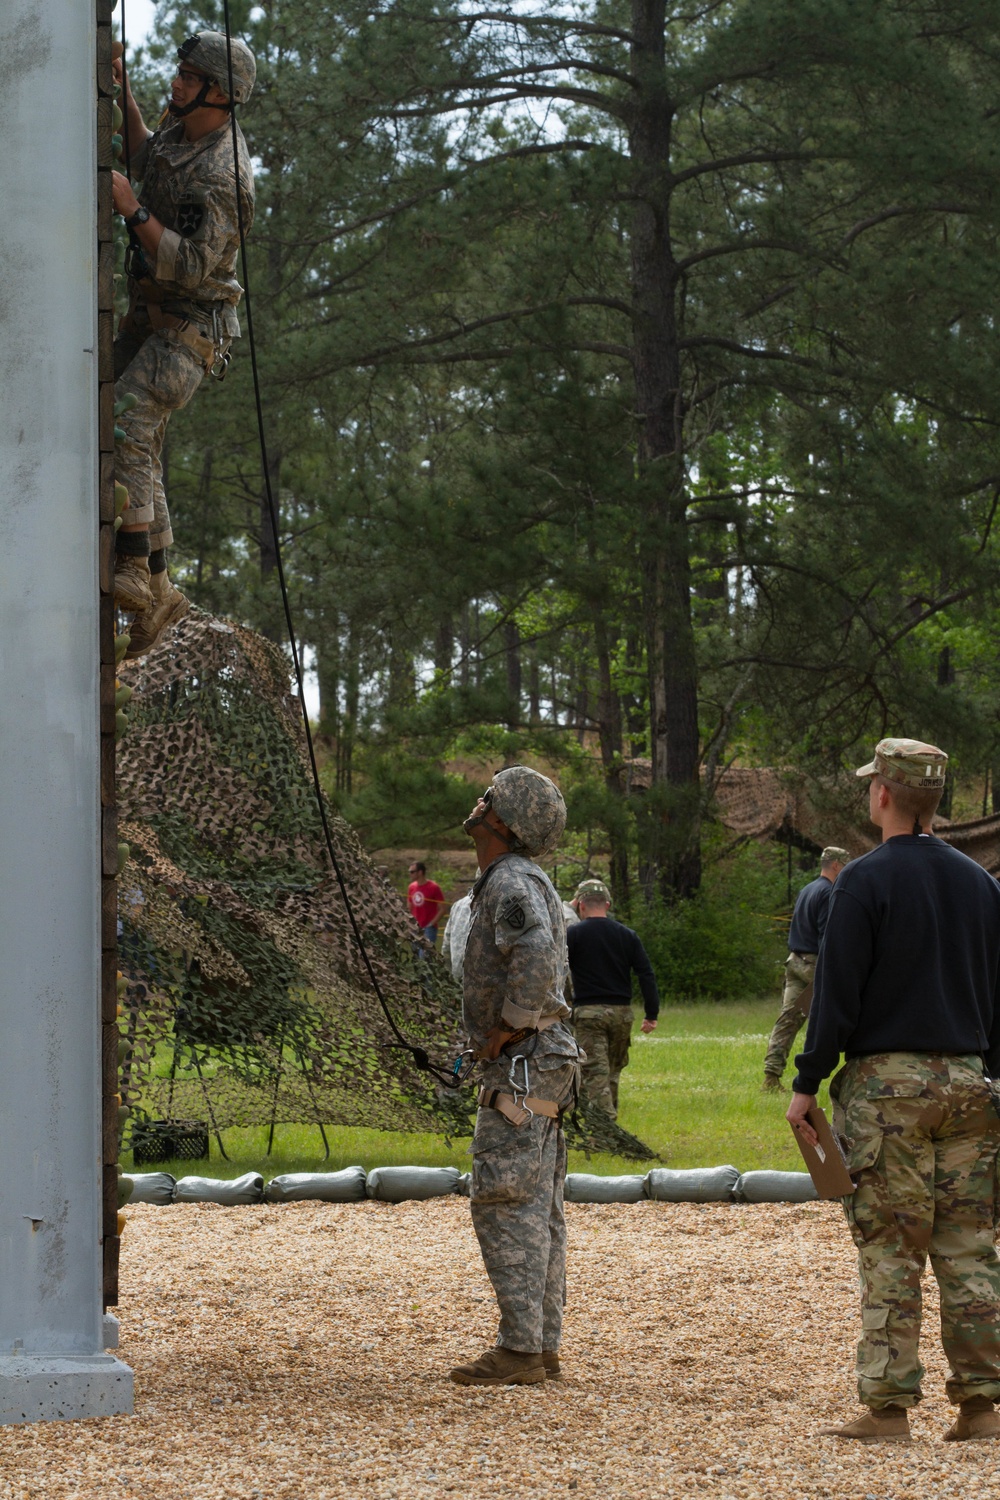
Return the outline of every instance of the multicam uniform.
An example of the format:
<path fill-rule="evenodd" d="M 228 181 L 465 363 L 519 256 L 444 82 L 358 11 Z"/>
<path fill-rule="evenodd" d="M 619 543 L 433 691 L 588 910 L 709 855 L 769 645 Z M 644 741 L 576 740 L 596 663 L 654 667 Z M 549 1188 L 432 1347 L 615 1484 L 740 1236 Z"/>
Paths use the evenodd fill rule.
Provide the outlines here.
<path fill-rule="evenodd" d="M 231 123 L 192 143 L 185 139 L 183 120 L 157 129 L 132 156 L 131 171 L 143 180 L 139 200 L 165 227 L 153 264 L 145 256 L 146 275 L 129 277 L 130 304 L 115 341 L 116 401 L 131 393 L 138 403 L 119 418 L 127 437 L 116 451 L 116 474 L 129 492 L 128 524 L 151 523 L 150 546 L 153 551 L 170 546 L 172 536 L 162 477 L 161 449 L 169 415 L 188 403 L 217 354 L 222 355 L 241 331 L 235 309 L 243 292 L 236 278 L 239 239 Z M 237 129 L 243 221 L 247 232 L 253 220 L 254 188 L 249 156 L 242 133 Z"/>
<path fill-rule="evenodd" d="M 479 1109 L 471 1151 L 473 1158 L 471 1205 L 473 1224 L 500 1309 L 499 1346 L 533 1354 L 559 1348 L 565 1291 L 565 1224 L 562 1204 L 567 1152 L 560 1121 L 537 1113 L 517 1125 L 486 1103 L 493 1096 L 523 1094 L 567 1108 L 573 1103 L 579 1080 L 578 1048 L 564 1021 L 570 1012 L 563 996 L 568 971 L 562 905 L 540 866 L 519 854 L 508 854 L 494 860 L 473 887 L 472 919 L 464 960 L 464 1022 L 474 1049 L 481 1052 L 493 1027 L 513 1031 L 536 1026 L 539 1032 L 511 1048 L 512 1055 L 483 1063 Z"/>
<path fill-rule="evenodd" d="M 817 956 L 825 928 L 833 882 L 822 875 L 803 888 L 795 903 L 789 937 L 789 952 L 786 958 L 781 1010 L 772 1030 L 766 1051 L 764 1067 L 765 1074 L 780 1079 L 797 1034 L 806 1020 L 807 1012 L 800 1007 L 800 997 L 814 978 Z"/>
<path fill-rule="evenodd" d="M 910 1406 L 921 1400 L 921 1277 L 928 1253 L 940 1289 L 942 1340 L 951 1370 L 947 1393 L 955 1404 L 975 1397 L 1000 1400 L 1000 1266 L 994 1245 L 1000 1124 L 983 1073 L 983 1056 L 994 1069 L 1000 1062 L 1000 887 L 980 866 L 930 835 L 896 835 L 843 871 L 833 891 L 804 1052 L 797 1059 L 796 1092 L 813 1096 L 842 1051 L 847 1063 L 831 1082 L 835 1127 L 847 1141 L 847 1164 L 858 1186 L 844 1208 L 859 1254 L 863 1330 L 857 1354 L 858 1398 L 872 1409 Z"/>

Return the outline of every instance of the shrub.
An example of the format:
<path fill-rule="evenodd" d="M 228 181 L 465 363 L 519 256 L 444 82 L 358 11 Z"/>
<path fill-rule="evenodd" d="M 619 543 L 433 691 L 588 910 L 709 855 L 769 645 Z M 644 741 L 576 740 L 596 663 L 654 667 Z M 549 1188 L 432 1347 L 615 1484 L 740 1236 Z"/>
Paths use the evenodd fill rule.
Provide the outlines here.
<path fill-rule="evenodd" d="M 633 923 L 649 953 L 665 1003 L 702 999 L 741 999 L 756 996 L 780 986 L 779 967 L 787 952 L 787 928 L 777 918 L 788 909 L 783 850 L 749 844 L 706 868 L 702 888 L 694 898 L 669 907 L 660 904 L 635 912 Z"/>

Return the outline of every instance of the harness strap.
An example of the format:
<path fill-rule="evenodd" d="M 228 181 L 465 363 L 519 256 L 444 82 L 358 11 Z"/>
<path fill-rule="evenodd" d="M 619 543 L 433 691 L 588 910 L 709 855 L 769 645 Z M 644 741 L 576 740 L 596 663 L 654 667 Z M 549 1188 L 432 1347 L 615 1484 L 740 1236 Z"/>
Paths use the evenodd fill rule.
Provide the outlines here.
<path fill-rule="evenodd" d="M 529 1096 L 520 1096 L 516 1100 L 513 1095 L 497 1090 L 490 1090 L 483 1086 L 478 1095 L 479 1108 L 491 1108 L 497 1110 L 513 1125 L 520 1125 L 533 1115 L 541 1115 L 547 1118 L 559 1120 L 561 1113 L 559 1106 L 554 1102 Z"/>
<path fill-rule="evenodd" d="M 156 331 L 169 329 L 175 332 L 180 342 L 191 348 L 209 369 L 214 362 L 217 351 L 213 339 L 200 333 L 189 320 L 173 314 L 165 313 L 157 303 L 150 303 L 145 307 L 152 328 Z"/>

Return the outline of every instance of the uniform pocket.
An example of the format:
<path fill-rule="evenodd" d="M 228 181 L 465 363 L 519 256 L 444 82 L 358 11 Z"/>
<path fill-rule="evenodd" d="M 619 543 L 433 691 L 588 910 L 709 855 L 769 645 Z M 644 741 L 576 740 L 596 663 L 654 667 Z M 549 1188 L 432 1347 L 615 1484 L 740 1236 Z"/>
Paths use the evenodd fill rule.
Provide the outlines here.
<path fill-rule="evenodd" d="M 889 1342 L 886 1330 L 888 1318 L 888 1307 L 868 1307 L 862 1309 L 863 1336 L 858 1350 L 857 1373 L 860 1378 L 877 1379 L 885 1375 L 889 1359 Z"/>
<path fill-rule="evenodd" d="M 175 330 L 166 329 L 147 342 L 155 356 L 149 385 L 151 395 L 164 410 L 179 410 L 189 402 L 200 384 L 205 372 L 203 363 L 189 346 L 181 342 Z"/>
<path fill-rule="evenodd" d="M 868 1077 L 865 1081 L 865 1097 L 870 1100 L 893 1098 L 932 1098 L 934 1093 L 922 1081 L 909 1076 L 894 1077 Z"/>
<path fill-rule="evenodd" d="M 473 1165 L 469 1198 L 475 1204 L 497 1204 L 522 1205 L 531 1201 L 537 1193 L 541 1166 L 541 1143 L 531 1121 L 523 1127 L 514 1127 L 496 1115 L 504 1135 L 499 1135 L 492 1121 L 482 1131 L 478 1122 L 472 1147 Z"/>
<path fill-rule="evenodd" d="M 843 1113 L 843 1134 L 847 1169 L 855 1179 L 867 1169 L 874 1168 L 878 1162 L 883 1148 L 883 1128 L 877 1109 L 865 1097 L 850 1099 Z"/>

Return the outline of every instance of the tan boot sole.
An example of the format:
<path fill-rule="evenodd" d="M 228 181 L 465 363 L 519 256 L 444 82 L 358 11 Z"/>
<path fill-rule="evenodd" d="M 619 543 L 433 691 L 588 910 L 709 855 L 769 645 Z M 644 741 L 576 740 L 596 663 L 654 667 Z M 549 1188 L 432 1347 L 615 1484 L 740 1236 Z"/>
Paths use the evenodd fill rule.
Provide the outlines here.
<path fill-rule="evenodd" d="M 543 1369 L 527 1370 L 523 1372 L 514 1372 L 507 1376 L 481 1377 L 467 1375 L 456 1370 L 451 1370 L 449 1378 L 455 1383 L 465 1386 L 527 1385 L 546 1382 L 546 1373 Z"/>
<path fill-rule="evenodd" d="M 154 647 L 167 630 L 187 615 L 190 609 L 190 602 L 184 595 L 180 595 L 165 612 L 163 619 L 158 622 L 155 634 L 144 640 L 141 633 L 137 633 L 133 626 L 132 642 L 126 651 L 125 660 L 133 660 L 145 654 Z"/>
<path fill-rule="evenodd" d="M 129 584 L 122 584 L 116 579 L 114 589 L 114 602 L 117 607 L 128 613 L 143 613 L 152 608 L 154 602 L 152 592 L 147 588 L 141 592 L 138 586 L 133 587 Z"/>
<path fill-rule="evenodd" d="M 832 1428 L 820 1429 L 819 1435 L 834 1437 L 844 1441 L 866 1444 L 881 1443 L 891 1443 L 908 1444 L 912 1443 L 912 1437 L 910 1433 L 894 1435 L 868 1434 L 857 1434 L 845 1433 L 842 1429 Z"/>

